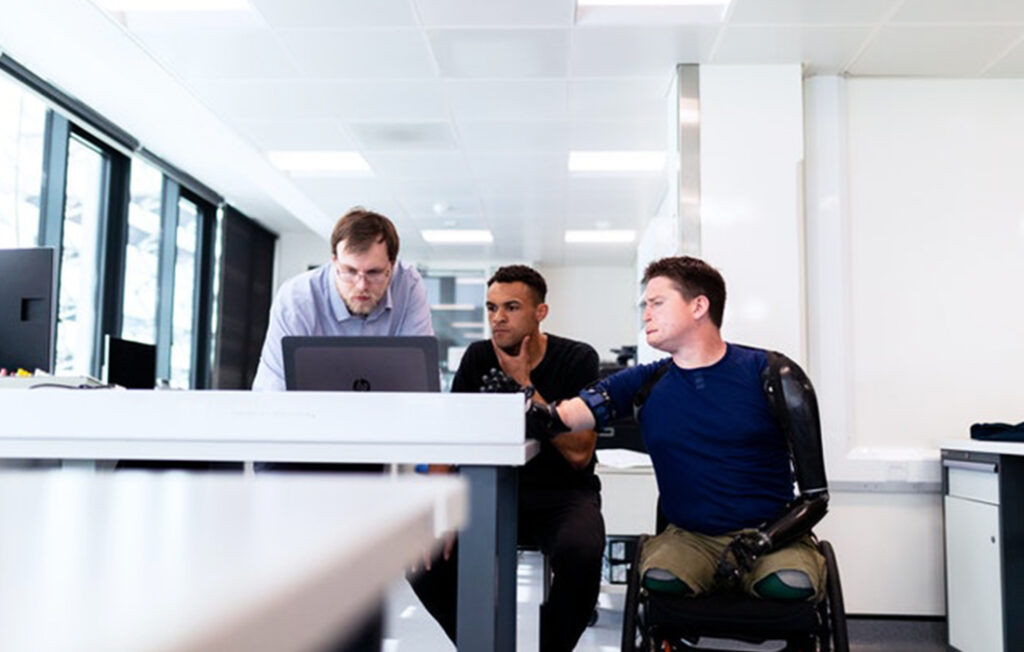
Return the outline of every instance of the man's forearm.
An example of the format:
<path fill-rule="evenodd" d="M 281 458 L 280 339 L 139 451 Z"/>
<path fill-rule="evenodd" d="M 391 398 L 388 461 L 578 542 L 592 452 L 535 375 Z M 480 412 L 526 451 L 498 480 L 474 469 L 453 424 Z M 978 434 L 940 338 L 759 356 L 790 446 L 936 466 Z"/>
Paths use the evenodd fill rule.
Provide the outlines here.
<path fill-rule="evenodd" d="M 556 407 L 559 416 L 571 432 L 593 429 L 596 426 L 594 417 L 591 411 L 584 401 L 577 397 L 558 403 Z"/>

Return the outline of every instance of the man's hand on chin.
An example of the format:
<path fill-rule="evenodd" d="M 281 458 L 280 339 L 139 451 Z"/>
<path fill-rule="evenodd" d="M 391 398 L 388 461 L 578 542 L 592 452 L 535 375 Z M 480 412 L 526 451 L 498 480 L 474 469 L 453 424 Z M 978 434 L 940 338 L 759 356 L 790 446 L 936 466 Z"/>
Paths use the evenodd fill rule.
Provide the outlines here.
<path fill-rule="evenodd" d="M 530 336 L 526 335 L 521 341 L 516 356 L 508 353 L 491 340 L 492 345 L 502 371 L 521 386 L 526 386 L 530 384 L 530 372 L 532 367 L 529 350 Z"/>

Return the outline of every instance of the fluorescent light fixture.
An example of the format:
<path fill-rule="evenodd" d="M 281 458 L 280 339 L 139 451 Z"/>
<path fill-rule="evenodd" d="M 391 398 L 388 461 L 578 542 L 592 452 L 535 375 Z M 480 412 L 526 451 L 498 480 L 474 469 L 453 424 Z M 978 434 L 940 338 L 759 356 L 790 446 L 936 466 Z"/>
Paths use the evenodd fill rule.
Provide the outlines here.
<path fill-rule="evenodd" d="M 364 158 L 357 152 L 342 151 L 270 151 L 268 156 L 272 163 L 281 170 L 297 176 L 367 175 L 372 173 L 370 166 Z"/>
<path fill-rule="evenodd" d="M 429 229 L 425 230 L 421 230 L 421 235 L 426 242 L 434 244 L 488 244 L 493 242 L 493 236 L 490 230 L 482 229 L 442 229 L 432 230 Z"/>
<path fill-rule="evenodd" d="M 472 304 L 435 304 L 430 306 L 430 309 L 436 311 L 466 311 L 479 309 L 477 308 L 479 307 Z"/>
<path fill-rule="evenodd" d="M 570 172 L 661 172 L 664 168 L 666 156 L 665 152 L 653 151 L 571 151 L 569 155 L 568 168 Z"/>
<path fill-rule="evenodd" d="M 252 9 L 248 0 L 96 0 L 103 9 L 110 11 L 129 12 L 200 12 L 223 11 L 243 11 Z"/>
<path fill-rule="evenodd" d="M 484 322 L 472 321 L 458 321 L 450 323 L 453 328 L 460 328 L 481 329 L 485 326 Z"/>
<path fill-rule="evenodd" d="M 680 7 L 703 6 L 717 6 L 721 7 L 728 6 L 731 0 L 577 0 L 577 6 L 581 7 L 590 6 L 642 7 Z"/>
<path fill-rule="evenodd" d="M 678 25 L 720 23 L 724 18 L 731 0 L 577 0 L 576 24 L 603 24 L 608 25 L 641 24 Z"/>
<path fill-rule="evenodd" d="M 608 244 L 613 244 L 630 243 L 634 241 L 636 235 L 634 230 L 608 230 L 566 230 L 564 240 L 567 243 Z"/>

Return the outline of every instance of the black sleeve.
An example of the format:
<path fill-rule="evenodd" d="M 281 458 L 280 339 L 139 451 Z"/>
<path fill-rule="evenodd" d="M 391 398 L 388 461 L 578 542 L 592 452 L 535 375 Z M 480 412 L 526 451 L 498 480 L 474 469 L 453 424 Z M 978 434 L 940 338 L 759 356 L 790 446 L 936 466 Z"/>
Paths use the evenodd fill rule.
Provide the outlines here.
<path fill-rule="evenodd" d="M 574 352 L 572 364 L 568 365 L 568 371 L 566 381 L 566 385 L 569 391 L 569 398 L 573 397 L 586 387 L 598 379 L 599 375 L 599 358 L 597 353 L 590 345 L 579 343 L 578 350 Z"/>

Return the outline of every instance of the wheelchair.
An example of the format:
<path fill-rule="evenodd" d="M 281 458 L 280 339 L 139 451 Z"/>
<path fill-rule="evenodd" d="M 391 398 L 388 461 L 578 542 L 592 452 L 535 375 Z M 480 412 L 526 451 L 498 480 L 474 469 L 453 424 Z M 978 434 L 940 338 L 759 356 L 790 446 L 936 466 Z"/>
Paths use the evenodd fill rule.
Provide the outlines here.
<path fill-rule="evenodd" d="M 624 612 L 621 650 L 625 652 L 670 652 L 696 648 L 702 636 L 756 644 L 778 640 L 786 641 L 786 650 L 800 651 L 847 652 L 849 648 L 843 599 L 838 567 L 832 546 L 825 540 L 815 540 L 826 563 L 826 592 L 820 603 L 759 599 L 734 589 L 725 589 L 694 597 L 684 597 L 651 591 L 642 586 L 639 574 L 639 562 L 644 545 L 650 537 L 644 534 L 638 541 L 636 552 L 629 574 Z"/>

